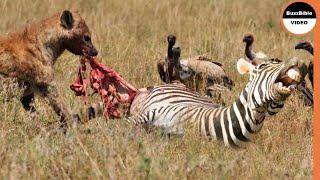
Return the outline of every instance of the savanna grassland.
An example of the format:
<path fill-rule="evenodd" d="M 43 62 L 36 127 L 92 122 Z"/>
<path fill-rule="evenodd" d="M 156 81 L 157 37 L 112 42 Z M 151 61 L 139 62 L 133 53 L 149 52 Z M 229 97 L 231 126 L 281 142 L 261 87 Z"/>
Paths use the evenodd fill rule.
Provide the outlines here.
<path fill-rule="evenodd" d="M 19 102 L 20 90 L 11 85 L 0 92 L 0 179 L 76 179 L 80 178 L 127 179 L 267 179 L 310 179 L 312 175 L 312 108 L 304 106 L 297 93 L 293 94 L 287 101 L 282 111 L 275 116 L 267 119 L 261 131 L 244 148 L 238 149 L 227 148 L 220 144 L 200 137 L 190 130 L 184 137 L 167 138 L 157 131 L 146 133 L 143 129 L 127 124 L 123 119 L 106 121 L 101 117 L 75 127 L 71 127 L 66 135 L 52 131 L 52 124 L 55 125 L 58 118 L 44 100 L 37 99 L 35 104 L 38 110 L 36 116 L 32 116 L 25 112 Z M 205 53 L 224 65 L 227 72 L 234 81 L 236 85 L 231 94 L 225 94 L 224 101 L 229 104 L 235 99 L 248 81 L 248 76 L 241 76 L 236 72 L 235 61 L 244 55 L 243 33 L 252 32 L 256 38 L 254 46 L 256 51 L 263 51 L 270 56 L 286 60 L 294 56 L 302 57 L 308 62 L 311 57 L 306 52 L 293 50 L 295 43 L 302 39 L 312 40 L 312 35 L 296 37 L 284 31 L 280 24 L 280 15 L 282 9 L 288 1 L 250 0 L 181 0 L 169 1 L 147 0 L 129 0 L 125 1 L 113 0 L 102 1 L 96 0 L 69 1 L 65 0 L 25 0 L 15 1 L 1 0 L 0 5 L 1 15 L 0 24 L 0 33 L 5 36 L 8 32 L 21 30 L 25 24 L 41 19 L 64 9 L 74 8 L 79 10 L 91 29 L 93 42 L 99 51 L 99 55 L 105 64 L 116 70 L 129 82 L 138 87 L 145 87 L 161 83 L 156 68 L 156 60 L 166 55 L 166 36 L 171 33 L 177 35 L 177 40 L 182 49 L 182 58 Z M 79 64 L 79 58 L 66 51 L 55 64 L 56 76 L 60 93 L 75 113 L 83 114 L 84 106 L 80 98 L 75 97 L 69 86 L 76 75 Z M 98 96 L 91 101 L 100 101 Z M 8 101 L 8 96 L 15 97 Z"/>

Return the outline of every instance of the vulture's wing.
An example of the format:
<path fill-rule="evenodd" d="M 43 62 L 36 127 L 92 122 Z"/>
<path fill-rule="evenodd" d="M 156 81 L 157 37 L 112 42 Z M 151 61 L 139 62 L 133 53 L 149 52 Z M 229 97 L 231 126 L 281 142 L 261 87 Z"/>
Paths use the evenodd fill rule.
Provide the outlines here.
<path fill-rule="evenodd" d="M 212 63 L 217 65 L 221 67 L 223 66 L 221 63 L 213 61 L 211 61 Z"/>

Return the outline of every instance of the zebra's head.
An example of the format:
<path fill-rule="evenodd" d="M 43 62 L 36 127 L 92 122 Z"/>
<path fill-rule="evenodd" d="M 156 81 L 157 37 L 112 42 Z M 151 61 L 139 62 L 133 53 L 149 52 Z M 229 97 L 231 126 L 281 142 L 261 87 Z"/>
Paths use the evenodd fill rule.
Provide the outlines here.
<path fill-rule="evenodd" d="M 256 110 L 261 112 L 267 110 L 267 114 L 271 115 L 276 113 L 278 111 L 272 111 L 272 109 L 278 109 L 282 108 L 285 100 L 291 94 L 298 84 L 302 82 L 304 78 L 307 73 L 307 66 L 302 62 L 295 59 L 291 60 L 286 64 L 281 61 L 277 59 L 272 59 L 259 63 L 255 65 L 241 58 L 239 59 L 237 64 L 237 68 L 240 74 L 250 73 L 250 79 L 243 93 L 244 98 L 245 98 L 250 109 Z"/>

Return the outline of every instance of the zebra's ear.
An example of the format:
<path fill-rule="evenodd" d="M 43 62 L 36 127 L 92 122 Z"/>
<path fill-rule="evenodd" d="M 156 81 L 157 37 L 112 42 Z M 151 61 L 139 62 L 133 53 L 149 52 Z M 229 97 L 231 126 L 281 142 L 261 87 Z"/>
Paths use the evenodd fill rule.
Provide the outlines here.
<path fill-rule="evenodd" d="M 242 58 L 240 58 L 237 62 L 237 69 L 240 74 L 244 74 L 249 73 L 253 70 L 254 66 L 254 65 Z"/>

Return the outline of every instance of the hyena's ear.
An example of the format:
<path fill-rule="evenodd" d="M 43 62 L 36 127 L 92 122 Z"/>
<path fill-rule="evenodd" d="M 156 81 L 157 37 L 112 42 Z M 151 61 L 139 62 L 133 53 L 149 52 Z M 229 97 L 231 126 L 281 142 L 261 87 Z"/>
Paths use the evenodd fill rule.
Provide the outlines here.
<path fill-rule="evenodd" d="M 237 62 L 237 69 L 240 74 L 245 74 L 249 73 L 253 70 L 255 66 L 253 65 L 249 62 L 242 58 L 240 58 Z"/>
<path fill-rule="evenodd" d="M 63 12 L 60 19 L 61 26 L 66 29 L 71 29 L 73 26 L 74 21 L 72 13 L 68 10 L 67 10 L 63 11 Z"/>

